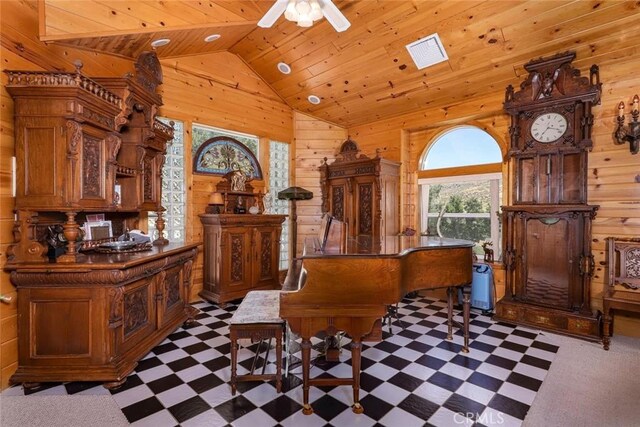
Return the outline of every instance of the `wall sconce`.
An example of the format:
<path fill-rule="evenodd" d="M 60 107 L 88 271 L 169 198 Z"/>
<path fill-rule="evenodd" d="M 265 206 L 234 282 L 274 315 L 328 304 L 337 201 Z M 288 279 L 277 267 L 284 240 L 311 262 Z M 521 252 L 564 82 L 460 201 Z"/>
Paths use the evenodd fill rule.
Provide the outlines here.
<path fill-rule="evenodd" d="M 218 214 L 223 213 L 223 209 L 224 201 L 222 194 L 217 192 L 212 192 L 209 198 L 208 205 L 205 212 L 209 214 Z"/>
<path fill-rule="evenodd" d="M 639 150 L 640 134 L 640 124 L 638 120 L 640 113 L 638 109 L 640 98 L 636 94 L 633 99 L 633 108 L 631 112 L 632 121 L 626 129 L 624 125 L 624 109 L 625 107 L 624 102 L 620 102 L 618 106 L 618 118 L 617 116 L 618 125 L 614 135 L 615 139 L 618 144 L 623 144 L 626 142 L 630 142 L 630 150 L 631 154 L 637 154 Z"/>

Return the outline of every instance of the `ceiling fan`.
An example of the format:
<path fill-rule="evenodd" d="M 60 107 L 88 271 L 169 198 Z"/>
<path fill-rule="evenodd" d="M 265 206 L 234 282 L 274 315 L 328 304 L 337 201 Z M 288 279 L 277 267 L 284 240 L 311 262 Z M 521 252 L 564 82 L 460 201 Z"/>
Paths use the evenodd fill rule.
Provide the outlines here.
<path fill-rule="evenodd" d="M 347 19 L 333 3 L 331 0 L 277 0 L 274 4 L 260 20 L 257 25 L 263 28 L 270 28 L 283 13 L 286 19 L 297 23 L 298 26 L 304 27 L 308 27 L 312 26 L 313 22 L 319 20 L 324 16 L 337 32 L 342 32 L 348 29 L 351 24 Z"/>

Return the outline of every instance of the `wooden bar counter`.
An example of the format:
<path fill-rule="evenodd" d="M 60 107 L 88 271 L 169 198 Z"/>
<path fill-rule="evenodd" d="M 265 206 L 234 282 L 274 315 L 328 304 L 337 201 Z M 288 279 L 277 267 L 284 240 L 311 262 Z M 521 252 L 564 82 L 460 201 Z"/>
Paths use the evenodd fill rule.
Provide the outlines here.
<path fill-rule="evenodd" d="M 192 267 L 197 253 L 197 244 L 170 244 L 166 246 L 155 246 L 150 250 L 142 252 L 109 254 L 89 253 L 83 263 L 8 263 L 5 269 L 11 272 L 11 280 L 18 292 L 19 365 L 10 382 L 17 383 L 22 382 L 26 388 L 37 386 L 39 382 L 68 381 L 102 381 L 107 388 L 119 387 L 136 366 L 138 361 L 179 326 L 193 317 L 194 310 L 188 303 Z"/>

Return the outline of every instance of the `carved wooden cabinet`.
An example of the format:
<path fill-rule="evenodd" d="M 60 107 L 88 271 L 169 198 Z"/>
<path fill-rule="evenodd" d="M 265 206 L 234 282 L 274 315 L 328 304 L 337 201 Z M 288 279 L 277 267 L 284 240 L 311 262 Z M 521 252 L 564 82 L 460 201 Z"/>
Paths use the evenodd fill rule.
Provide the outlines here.
<path fill-rule="evenodd" d="M 145 52 L 135 62 L 136 73 L 114 78 L 89 78 L 81 73 L 81 64 L 77 63 L 75 72 L 41 72 L 5 70 L 8 76 L 7 90 L 14 99 L 16 152 L 16 199 L 17 221 L 15 227 L 16 242 L 8 250 L 10 262 L 40 262 L 46 260 L 47 246 L 42 233 L 48 225 L 64 223 L 64 236 L 69 243 L 65 254 L 58 257 L 57 262 L 76 263 L 84 259 L 75 243 L 81 233 L 80 228 L 88 213 L 105 213 L 106 219 L 114 222 L 114 229 L 122 232 L 127 228 L 137 228 L 140 211 L 157 211 L 159 216 L 157 229 L 162 232 L 164 225 L 161 202 L 161 174 L 167 142 L 173 138 L 173 127 L 160 122 L 156 116 L 162 101 L 156 90 L 162 82 L 161 68 L 155 53 Z M 166 244 L 166 240 L 161 238 L 153 243 Z"/>
<path fill-rule="evenodd" d="M 598 341 L 600 335 L 600 316 L 590 308 L 590 284 L 595 268 L 591 251 L 591 224 L 598 207 L 587 204 L 587 170 L 588 152 L 591 147 L 592 106 L 599 103 L 601 86 L 597 67 L 592 65 L 589 77 L 581 77 L 579 71 L 570 65 L 576 54 L 570 52 L 532 61 L 524 65 L 529 75 L 516 93 L 510 85 L 506 91 L 505 109 L 511 116 L 509 159 L 513 173 L 512 206 L 503 206 L 503 256 L 505 267 L 505 297 L 496 304 L 496 319 L 514 323 L 519 323 Z"/>
<path fill-rule="evenodd" d="M 369 236 L 377 238 L 387 235 L 394 235 L 398 233 L 400 220 L 399 209 L 399 200 L 400 164 L 395 162 L 383 159 L 378 155 L 374 158 L 369 158 L 359 153 L 358 145 L 348 138 L 342 145 L 337 160 L 328 165 L 326 157 L 320 168 L 322 197 L 322 209 L 323 213 L 327 212 L 337 219 L 346 223 L 348 236 Z"/>
<path fill-rule="evenodd" d="M 162 79 L 161 66 L 154 52 L 144 52 L 135 63 L 135 73 L 115 78 L 89 78 L 81 73 L 81 63 L 76 64 L 75 72 L 4 71 L 9 75 L 6 88 L 14 100 L 16 161 L 16 220 L 14 226 L 14 242 L 8 248 L 5 269 L 11 272 L 11 281 L 17 287 L 18 301 L 19 366 L 11 382 L 76 381 L 105 381 L 108 387 L 120 385 L 142 357 L 189 317 L 192 310 L 188 304 L 191 271 L 197 245 L 171 244 L 160 236 L 152 250 L 132 253 L 98 253 L 87 250 L 98 246 L 97 242 L 82 241 L 80 226 L 92 214 L 101 213 L 112 227 L 113 238 L 130 229 L 138 228 L 142 211 L 158 211 L 157 228 L 161 235 L 164 225 L 161 202 L 161 174 L 167 142 L 173 138 L 173 127 L 160 122 L 156 116 L 162 101 L 156 90 Z M 50 231 L 63 229 L 52 240 Z"/>
<path fill-rule="evenodd" d="M 224 305 L 228 301 L 243 298 L 250 290 L 280 289 L 279 272 L 280 240 L 283 222 L 287 216 L 281 215 L 221 214 L 201 214 L 200 218 L 204 229 L 204 268 L 203 289 L 200 296 L 210 301 Z"/>
<path fill-rule="evenodd" d="M 197 251 L 197 244 L 155 246 L 152 251 L 111 255 L 94 253 L 88 255 L 82 264 L 45 263 L 21 264 L 10 264 L 6 267 L 11 273 L 11 281 L 17 287 L 18 297 L 19 358 L 17 370 L 10 382 L 24 382 L 27 388 L 41 382 L 60 381 L 103 381 L 109 389 L 122 384 L 141 358 L 184 322 L 193 317 L 195 310 L 188 303 L 193 264 Z"/>

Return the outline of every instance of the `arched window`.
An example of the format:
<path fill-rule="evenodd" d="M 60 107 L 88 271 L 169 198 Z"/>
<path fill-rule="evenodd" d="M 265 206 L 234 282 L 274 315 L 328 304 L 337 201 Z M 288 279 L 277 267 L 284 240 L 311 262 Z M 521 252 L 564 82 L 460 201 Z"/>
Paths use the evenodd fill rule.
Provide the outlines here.
<path fill-rule="evenodd" d="M 419 181 L 421 201 L 420 210 L 421 232 L 437 236 L 439 230 L 442 236 L 470 240 L 477 243 L 476 252 L 482 255 L 481 243 L 490 241 L 497 256 L 500 252 L 500 226 L 498 214 L 502 193 L 502 154 L 497 141 L 482 129 L 472 126 L 457 126 L 437 136 L 424 152 L 420 164 Z M 442 214 L 441 218 L 438 230 L 438 217 Z"/>

